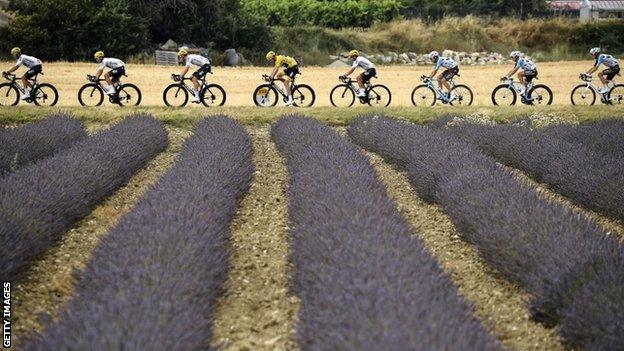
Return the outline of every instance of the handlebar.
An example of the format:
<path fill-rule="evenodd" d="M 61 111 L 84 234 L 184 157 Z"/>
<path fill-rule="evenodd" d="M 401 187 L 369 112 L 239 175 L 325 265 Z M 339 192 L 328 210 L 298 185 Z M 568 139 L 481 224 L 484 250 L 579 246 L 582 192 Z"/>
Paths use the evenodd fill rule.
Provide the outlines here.
<path fill-rule="evenodd" d="M 591 82 L 593 80 L 592 76 L 585 73 L 581 73 L 579 76 L 580 79 L 586 82 Z"/>
<path fill-rule="evenodd" d="M 350 84 L 354 82 L 354 80 L 349 77 L 345 76 L 339 76 L 339 81 L 346 84 Z"/>
<path fill-rule="evenodd" d="M 269 82 L 271 82 L 275 79 L 270 79 L 272 78 L 268 75 L 267 74 L 263 74 L 262 77 L 263 80 Z"/>
<path fill-rule="evenodd" d="M 422 82 L 427 83 L 431 81 L 431 78 L 430 77 L 425 75 L 421 75 L 420 79 L 421 79 Z"/>
<path fill-rule="evenodd" d="M 11 74 L 6 72 L 3 72 L 2 74 L 4 78 L 8 80 L 13 81 L 16 79 L 16 75 L 15 74 Z"/>
<path fill-rule="evenodd" d="M 97 83 L 101 81 L 104 81 L 104 79 L 99 79 L 95 76 L 91 75 L 87 75 L 87 80 L 92 82 Z"/>

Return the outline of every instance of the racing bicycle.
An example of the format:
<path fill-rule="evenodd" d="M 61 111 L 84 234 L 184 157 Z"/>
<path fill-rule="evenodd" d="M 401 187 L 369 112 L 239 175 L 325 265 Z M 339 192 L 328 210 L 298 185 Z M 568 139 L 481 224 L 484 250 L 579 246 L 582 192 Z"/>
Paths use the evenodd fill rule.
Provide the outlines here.
<path fill-rule="evenodd" d="M 579 78 L 586 83 L 580 84 L 573 89 L 571 93 L 571 101 L 573 105 L 594 105 L 596 101 L 597 96 L 600 96 L 600 101 L 604 104 L 610 105 L 615 104 L 620 105 L 624 104 L 624 85 L 620 84 L 615 85 L 605 94 L 600 93 L 600 88 L 593 83 L 593 76 L 582 73 Z"/>
<path fill-rule="evenodd" d="M 338 107 L 349 107 L 353 105 L 359 89 L 356 85 L 357 81 L 348 77 L 340 76 L 338 80 L 342 83 L 333 88 L 330 94 L 330 100 L 333 106 Z M 387 107 L 391 102 L 391 91 L 385 86 L 380 84 L 372 85 L 369 80 L 365 85 L 364 95 L 358 97 L 360 103 L 372 106 Z"/>
<path fill-rule="evenodd" d="M 172 74 L 171 79 L 176 82 L 166 87 L 163 93 L 163 99 L 166 105 L 172 107 L 182 107 L 186 105 L 189 99 L 189 95 L 194 95 L 193 86 L 184 82 L 186 81 L 190 81 L 192 77 L 182 77 L 176 74 Z M 218 106 L 223 106 L 226 100 L 226 92 L 220 85 L 212 83 L 207 85 L 205 80 L 206 76 L 204 75 L 201 79 L 199 94 L 200 101 L 205 107 Z M 213 73 L 209 71 L 208 73 Z"/>
<path fill-rule="evenodd" d="M 269 83 L 262 84 L 256 88 L 253 94 L 253 100 L 255 105 L 261 107 L 272 107 L 276 105 L 278 101 L 278 97 L 281 96 L 283 101 L 287 103 L 288 97 L 286 92 L 275 83 L 276 79 L 271 79 L 270 75 L 263 75 L 263 79 Z M 309 85 L 303 84 L 296 84 L 293 78 L 290 85 L 293 101 L 293 105 L 299 107 L 310 107 L 314 104 L 316 96 L 314 90 Z"/>
<path fill-rule="evenodd" d="M 83 106 L 99 106 L 104 102 L 105 90 L 103 83 L 106 80 L 95 76 L 87 75 L 87 80 L 90 82 L 81 87 L 78 93 L 78 97 L 79 103 Z M 135 84 L 122 84 L 118 79 L 114 84 L 115 93 L 108 96 L 110 103 L 122 106 L 137 106 L 140 104 L 142 97 L 140 89 Z"/>
<path fill-rule="evenodd" d="M 29 96 L 24 101 L 28 103 L 33 103 L 38 106 L 54 106 L 58 101 L 59 96 L 56 88 L 52 85 L 48 83 L 38 83 L 37 79 L 39 74 L 43 75 L 43 73 L 39 73 L 30 79 L 28 79 L 32 84 Z M 0 106 L 14 106 L 18 104 L 25 92 L 25 90 L 17 83 L 18 79 L 16 75 L 4 72 L 2 76 L 10 82 L 0 84 Z"/>
<path fill-rule="evenodd" d="M 548 86 L 541 84 L 535 85 L 533 81 L 528 84 L 527 92 L 524 96 L 520 93 L 524 90 L 524 86 L 522 83 L 514 81 L 514 79 L 510 77 L 503 77 L 501 80 L 502 84 L 498 85 L 493 91 L 491 97 L 493 105 L 516 105 L 518 95 L 520 95 L 522 103 L 526 105 L 551 105 L 553 100 L 553 94 L 551 90 Z M 534 79 L 538 79 L 536 76 Z"/>
<path fill-rule="evenodd" d="M 471 105 L 473 101 L 473 94 L 471 90 L 468 86 L 460 84 L 456 85 L 453 79 L 449 80 L 449 83 L 451 87 L 451 92 L 449 97 L 438 85 L 434 83 L 434 80 L 427 76 L 424 75 L 419 78 L 424 84 L 419 85 L 414 88 L 411 98 L 414 106 L 434 106 L 438 100 L 445 104 L 467 106 Z"/>

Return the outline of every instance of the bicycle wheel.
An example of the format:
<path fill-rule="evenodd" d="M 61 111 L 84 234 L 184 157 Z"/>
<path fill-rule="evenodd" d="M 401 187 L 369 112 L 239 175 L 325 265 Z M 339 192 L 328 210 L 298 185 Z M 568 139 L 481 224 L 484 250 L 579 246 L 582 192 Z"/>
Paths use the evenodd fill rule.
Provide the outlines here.
<path fill-rule="evenodd" d="M 16 87 L 9 83 L 0 84 L 0 106 L 13 106 L 17 105 L 20 99 L 20 93 Z"/>
<path fill-rule="evenodd" d="M 455 99 L 449 103 L 450 105 L 467 106 L 472 105 L 473 99 L 473 94 L 470 88 L 465 85 L 457 85 L 451 90 L 451 94 L 455 94 Z"/>
<path fill-rule="evenodd" d="M 515 91 L 505 84 L 501 84 L 494 89 L 491 96 L 492 101 L 493 105 L 498 106 L 510 106 L 516 104 L 517 95 Z"/>
<path fill-rule="evenodd" d="M 141 93 L 139 89 L 136 85 L 132 84 L 123 84 L 120 88 L 118 92 L 118 103 L 121 105 L 128 106 L 132 105 L 137 106 L 140 104 L 142 97 Z"/>
<path fill-rule="evenodd" d="M 571 101 L 572 105 L 594 105 L 596 99 L 596 95 L 595 91 L 585 84 L 580 84 L 573 89 L 571 93 Z"/>
<path fill-rule="evenodd" d="M 414 106 L 431 106 L 435 105 L 436 101 L 436 94 L 433 89 L 423 84 L 424 85 L 419 85 L 414 88 L 411 96 L 412 102 Z"/>
<path fill-rule="evenodd" d="M 330 101 L 333 106 L 338 107 L 349 107 L 353 105 L 355 101 L 355 93 L 350 89 L 349 85 L 345 84 L 341 84 L 334 87 L 330 93 Z"/>
<path fill-rule="evenodd" d="M 615 85 L 609 92 L 608 98 L 611 104 L 618 105 L 624 105 L 624 85 L 618 84 L 620 85 Z"/>
<path fill-rule="evenodd" d="M 215 106 L 223 106 L 226 100 L 226 93 L 224 89 L 220 85 L 216 84 L 210 84 L 204 89 L 200 98 L 204 106 L 208 107 Z"/>
<path fill-rule="evenodd" d="M 529 91 L 528 95 L 530 99 L 530 103 L 534 105 L 551 105 L 553 100 L 553 94 L 550 88 L 545 85 L 541 84 L 535 86 Z"/>
<path fill-rule="evenodd" d="M 261 107 L 272 107 L 276 105 L 278 100 L 278 94 L 276 90 L 269 84 L 262 84 L 256 88 L 253 94 L 253 100 L 255 105 Z"/>
<path fill-rule="evenodd" d="M 34 102 L 37 106 L 54 106 L 58 101 L 59 96 L 56 88 L 52 85 L 47 83 L 39 84 L 32 93 L 33 98 Z"/>
<path fill-rule="evenodd" d="M 78 96 L 79 103 L 83 106 L 99 106 L 103 103 L 104 99 L 104 94 L 100 87 L 96 84 L 86 84 L 79 89 Z"/>
<path fill-rule="evenodd" d="M 292 96 L 295 106 L 300 107 L 310 107 L 314 104 L 315 100 L 315 93 L 313 89 L 307 85 L 303 84 L 297 86 L 292 92 Z"/>
<path fill-rule="evenodd" d="M 173 107 L 182 107 L 186 105 L 188 101 L 189 96 L 187 91 L 182 84 L 171 84 L 164 89 L 163 96 L 163 100 L 166 106 Z"/>
<path fill-rule="evenodd" d="M 392 96 L 390 90 L 386 86 L 378 84 L 380 85 L 375 85 L 370 88 L 367 92 L 369 98 L 367 102 L 370 106 L 385 107 L 390 106 Z"/>

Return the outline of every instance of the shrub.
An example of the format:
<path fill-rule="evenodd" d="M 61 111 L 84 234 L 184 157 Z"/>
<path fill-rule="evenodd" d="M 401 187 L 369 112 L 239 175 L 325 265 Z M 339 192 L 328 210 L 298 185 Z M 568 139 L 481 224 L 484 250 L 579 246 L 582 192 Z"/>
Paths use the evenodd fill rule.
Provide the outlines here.
<path fill-rule="evenodd" d="M 127 181 L 132 175 L 158 153 L 165 149 L 168 143 L 167 133 L 162 123 L 148 116 L 136 116 L 127 118 L 111 128 L 79 142 L 67 150 L 10 174 L 0 180 L 0 275 L 3 280 L 15 280 L 19 271 L 49 247 L 78 220 L 88 214 L 94 207 Z"/>
<path fill-rule="evenodd" d="M 301 299 L 298 330 L 299 344 L 303 350 L 379 350 L 383 349 L 462 350 L 498 350 L 503 348 L 473 316 L 470 305 L 459 296 L 452 282 L 420 240 L 411 234 L 412 230 L 395 208 L 367 158 L 353 145 L 325 126 L 310 119 L 292 116 L 282 119 L 273 125 L 271 134 L 285 158 L 290 176 L 288 192 L 291 227 L 291 257 L 294 285 Z"/>
<path fill-rule="evenodd" d="M 77 120 L 63 115 L 58 115 L 49 117 L 41 121 L 11 129 L 0 129 L 0 145 L 2 145 L 0 152 L 0 176 L 11 171 L 13 171 L 35 161 L 45 158 L 68 147 L 87 136 L 83 124 Z"/>
<path fill-rule="evenodd" d="M 580 144 L 591 149 L 602 153 L 606 155 L 619 156 L 624 155 L 624 120 L 617 118 L 613 118 L 579 126 L 563 124 L 552 125 L 542 132 L 550 137 L 554 137 L 559 138 L 571 143 Z"/>
<path fill-rule="evenodd" d="M 371 116 L 358 118 L 347 130 L 355 142 L 380 154 L 390 160 L 398 160 L 407 170 L 410 181 L 418 191 L 427 190 L 425 197 L 442 205 L 465 240 L 475 245 L 484 261 L 499 271 L 504 277 L 523 286 L 530 295 L 533 317 L 551 326 L 561 321 L 561 332 L 570 347 L 593 345 L 620 345 L 624 334 L 620 332 L 624 314 L 624 291 L 611 287 L 624 277 L 624 265 L 620 265 L 624 252 L 621 243 L 606 234 L 604 230 L 584 216 L 577 215 L 562 205 L 550 203 L 532 189 L 520 183 L 508 172 L 498 167 L 492 159 L 484 156 L 473 145 L 463 142 L 447 131 L 401 123 L 385 118 Z M 585 306 L 582 302 L 594 297 L 600 299 Z M 590 324 L 592 329 L 582 329 Z"/>
<path fill-rule="evenodd" d="M 500 126 L 494 127 L 470 125 L 462 125 L 451 130 L 474 142 L 485 152 L 509 166 L 523 170 L 540 182 L 546 183 L 555 191 L 588 208 L 622 220 L 624 216 L 624 194 L 621 190 L 624 186 L 624 158 L 600 153 L 585 146 L 568 142 L 560 138 L 554 138 L 549 135 L 514 126 Z"/>
<path fill-rule="evenodd" d="M 213 312 L 228 271 L 229 245 L 229 226 L 239 201 L 249 187 L 253 174 L 251 141 L 242 126 L 227 117 L 211 117 L 200 122 L 193 137 L 186 141 L 172 168 L 167 172 L 103 240 L 88 264 L 74 296 L 55 324 L 51 324 L 29 347 L 33 350 L 68 349 L 97 350 L 129 349 L 134 350 L 197 350 L 206 348 L 211 340 Z"/>

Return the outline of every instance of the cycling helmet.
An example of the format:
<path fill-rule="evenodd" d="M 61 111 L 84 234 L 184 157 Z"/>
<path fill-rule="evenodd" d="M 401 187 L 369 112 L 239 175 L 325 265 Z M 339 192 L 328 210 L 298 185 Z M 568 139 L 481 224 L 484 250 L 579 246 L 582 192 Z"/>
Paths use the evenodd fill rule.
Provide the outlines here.
<path fill-rule="evenodd" d="M 188 50 L 187 50 L 183 48 L 181 48 L 178 53 L 178 56 L 184 56 L 188 55 Z"/>
<path fill-rule="evenodd" d="M 430 60 L 433 60 L 438 58 L 439 57 L 439 53 L 436 51 L 431 51 L 428 56 Z"/>
<path fill-rule="evenodd" d="M 600 54 L 601 50 L 599 47 L 595 47 L 591 49 L 590 49 L 589 53 L 594 56 L 598 54 Z"/>
<path fill-rule="evenodd" d="M 21 49 L 18 47 L 14 47 L 11 51 L 11 55 L 20 55 L 21 53 Z"/>
<path fill-rule="evenodd" d="M 94 58 L 104 58 L 105 55 L 103 51 L 98 51 L 94 54 Z"/>
<path fill-rule="evenodd" d="M 351 50 L 348 55 L 351 59 L 351 57 L 355 57 L 359 56 L 359 51 L 357 50 Z"/>
<path fill-rule="evenodd" d="M 517 59 L 524 55 L 519 51 L 515 50 L 510 53 L 510 57 L 514 59 Z"/>
<path fill-rule="evenodd" d="M 274 51 L 269 51 L 266 55 L 266 60 L 269 61 L 273 60 L 275 58 L 276 54 Z"/>

